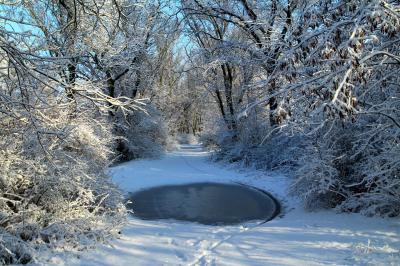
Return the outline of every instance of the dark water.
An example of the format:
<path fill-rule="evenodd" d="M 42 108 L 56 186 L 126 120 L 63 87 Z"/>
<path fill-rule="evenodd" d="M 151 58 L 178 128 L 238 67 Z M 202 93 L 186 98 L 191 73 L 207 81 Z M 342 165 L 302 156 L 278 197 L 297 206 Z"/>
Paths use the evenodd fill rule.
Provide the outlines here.
<path fill-rule="evenodd" d="M 166 219 L 170 219 L 193 222 L 210 225 L 227 225 L 236 224 L 248 221 L 259 220 L 269 220 L 275 217 L 279 211 L 279 207 L 275 200 L 267 194 L 261 191 L 246 186 L 229 184 L 207 183 L 196 183 L 194 184 L 156 187 L 151 189 L 140 191 L 136 193 L 132 193 L 129 197 L 132 203 L 127 206 L 135 213 L 133 215 L 139 218 L 151 220 Z"/>

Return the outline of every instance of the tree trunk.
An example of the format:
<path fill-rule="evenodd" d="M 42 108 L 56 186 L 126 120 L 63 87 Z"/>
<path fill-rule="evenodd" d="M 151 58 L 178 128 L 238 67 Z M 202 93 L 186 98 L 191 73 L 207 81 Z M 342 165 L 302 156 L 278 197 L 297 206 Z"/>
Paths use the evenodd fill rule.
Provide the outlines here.
<path fill-rule="evenodd" d="M 236 132 L 237 128 L 236 124 L 235 113 L 233 103 L 232 91 L 233 87 L 233 82 L 232 67 L 226 63 L 222 65 L 221 64 L 222 72 L 223 72 L 225 91 L 226 103 L 230 114 L 228 128 L 229 126 L 229 129 L 235 132 Z"/>

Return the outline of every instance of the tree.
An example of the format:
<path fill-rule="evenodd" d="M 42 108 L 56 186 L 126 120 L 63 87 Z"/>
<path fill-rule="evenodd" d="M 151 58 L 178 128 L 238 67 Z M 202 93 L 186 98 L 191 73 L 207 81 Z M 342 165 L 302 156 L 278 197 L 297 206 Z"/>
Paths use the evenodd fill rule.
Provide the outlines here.
<path fill-rule="evenodd" d="M 304 196 L 306 202 L 317 203 L 330 207 L 337 206 L 343 210 L 362 211 L 367 214 L 398 215 L 398 165 L 399 157 L 393 154 L 398 144 L 398 82 L 398 31 L 399 23 L 398 4 L 394 1 L 318 1 L 314 2 L 296 1 L 192 1 L 181 1 L 191 32 L 197 39 L 203 57 L 204 69 L 210 69 L 222 62 L 234 67 L 233 83 L 239 88 L 246 84 L 245 90 L 233 90 L 234 116 L 238 130 L 235 142 L 219 142 L 220 152 L 232 160 L 259 161 L 269 166 L 272 159 L 259 159 L 269 151 L 278 159 L 272 165 L 284 165 L 296 168 L 299 179 L 293 190 Z M 223 116 L 230 111 L 228 107 L 220 109 Z M 239 80 L 237 76 L 244 76 L 247 71 L 247 77 Z M 223 39 L 217 32 L 224 32 Z M 374 170 L 369 169 L 369 165 L 374 165 Z M 211 84 L 218 84 L 217 78 Z M 264 118 L 268 113 L 269 121 Z M 225 96 L 229 97 L 229 89 Z"/>
<path fill-rule="evenodd" d="M 118 25 L 118 2 L 25 1 L 18 7 L 6 4 L 1 5 L 2 12 L 0 34 L 0 150 L 0 210 L 2 239 L 0 243 L 0 263 L 26 263 L 31 259 L 34 248 L 39 245 L 60 246 L 70 243 L 80 246 L 83 240 L 90 246 L 114 232 L 125 218 L 121 195 L 104 172 L 109 163 L 114 139 L 106 116 L 109 110 L 118 108 L 128 113 L 138 109 L 140 102 L 124 96 L 111 97 L 104 92 L 105 79 L 94 71 L 89 48 L 96 44 L 98 48 L 110 49 L 110 38 L 101 34 Z M 115 12 L 115 16 L 104 16 Z"/>

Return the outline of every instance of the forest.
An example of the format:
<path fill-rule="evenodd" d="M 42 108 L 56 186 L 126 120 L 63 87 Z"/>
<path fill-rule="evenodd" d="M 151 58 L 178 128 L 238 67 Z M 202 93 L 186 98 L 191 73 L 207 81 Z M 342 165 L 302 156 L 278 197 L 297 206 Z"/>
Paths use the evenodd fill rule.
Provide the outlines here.
<path fill-rule="evenodd" d="M 290 177 L 289 195 L 300 198 L 304 209 L 311 211 L 325 209 L 377 217 L 400 217 L 400 2 L 392 0 L 95 0 L 0 0 L 0 264 L 27 263 L 33 260 L 38 249 L 45 247 L 54 250 L 70 247 L 78 249 L 107 241 L 118 233 L 128 217 L 123 194 L 107 173 L 109 167 L 132 160 L 159 157 L 167 151 L 174 150 L 185 135 L 197 138 L 212 154 L 212 160 L 225 164 L 233 164 L 262 171 L 283 173 Z"/>

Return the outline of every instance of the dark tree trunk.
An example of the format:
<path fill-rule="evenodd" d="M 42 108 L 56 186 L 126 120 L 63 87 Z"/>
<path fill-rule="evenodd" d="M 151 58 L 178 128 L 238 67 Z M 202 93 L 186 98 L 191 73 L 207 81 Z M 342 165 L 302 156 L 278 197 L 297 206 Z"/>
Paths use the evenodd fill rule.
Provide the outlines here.
<path fill-rule="evenodd" d="M 134 99 L 137 95 L 139 88 L 140 85 L 142 80 L 141 72 L 138 69 L 136 72 L 136 78 L 134 86 L 132 93 L 132 99 Z"/>
<path fill-rule="evenodd" d="M 237 130 L 236 123 L 234 107 L 233 98 L 232 96 L 233 82 L 232 68 L 229 64 L 225 63 L 225 64 L 221 65 L 222 71 L 223 73 L 225 90 L 226 104 L 228 108 L 230 116 L 229 118 L 229 122 L 228 126 L 230 130 L 236 131 Z"/>
<path fill-rule="evenodd" d="M 220 112 L 227 126 L 229 126 L 229 121 L 226 115 L 226 114 L 223 102 L 221 95 L 221 93 L 217 88 L 215 91 L 217 97 L 217 101 Z"/>
<path fill-rule="evenodd" d="M 111 71 L 106 71 L 107 79 L 107 84 L 108 94 L 110 97 L 115 98 L 115 80 L 110 72 Z M 113 107 L 111 103 L 109 103 L 109 109 L 110 107 L 109 114 L 111 117 L 115 116 L 115 110 L 116 112 L 114 105 Z"/>

